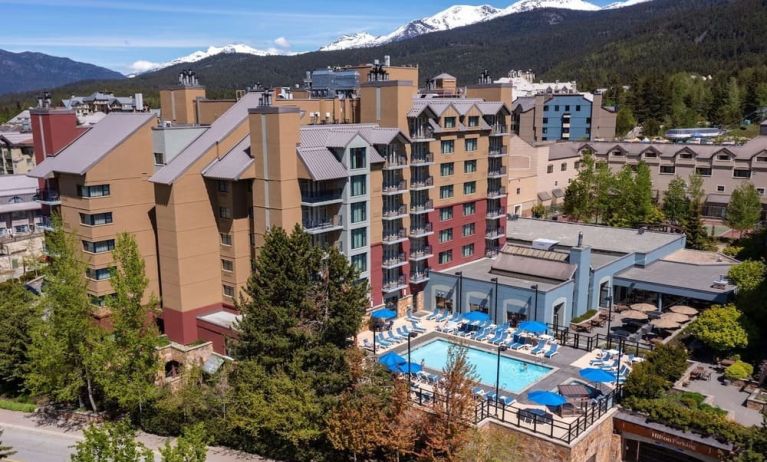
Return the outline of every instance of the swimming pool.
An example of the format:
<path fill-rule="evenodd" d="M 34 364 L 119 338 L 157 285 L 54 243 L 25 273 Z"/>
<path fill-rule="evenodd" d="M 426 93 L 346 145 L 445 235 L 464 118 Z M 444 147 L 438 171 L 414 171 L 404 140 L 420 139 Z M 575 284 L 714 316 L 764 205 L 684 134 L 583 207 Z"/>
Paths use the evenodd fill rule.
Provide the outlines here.
<path fill-rule="evenodd" d="M 502 355 L 500 362 L 500 388 L 509 392 L 517 394 L 544 377 L 551 372 L 553 368 L 536 364 Z M 444 369 L 448 358 L 448 351 L 453 342 L 443 339 L 436 339 L 427 343 L 411 349 L 411 361 L 415 363 L 424 362 L 427 368 L 440 371 Z M 497 353 L 493 353 L 467 346 L 467 359 L 475 367 L 479 382 L 490 387 L 495 387 L 497 366 Z"/>

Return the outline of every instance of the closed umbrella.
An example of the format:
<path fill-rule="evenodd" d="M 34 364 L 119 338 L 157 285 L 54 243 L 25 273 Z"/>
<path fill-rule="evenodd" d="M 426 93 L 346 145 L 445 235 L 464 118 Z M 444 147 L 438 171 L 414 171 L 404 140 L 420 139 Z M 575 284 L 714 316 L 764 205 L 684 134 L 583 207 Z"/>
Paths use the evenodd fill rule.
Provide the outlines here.
<path fill-rule="evenodd" d="M 674 322 L 680 323 L 684 323 L 689 321 L 689 317 L 686 315 L 678 313 L 666 313 L 662 315 L 661 315 L 660 319 L 668 320 Z"/>
<path fill-rule="evenodd" d="M 650 324 L 656 328 L 665 329 L 677 329 L 682 326 L 678 323 L 671 320 L 659 318 L 651 321 Z"/>
<path fill-rule="evenodd" d="M 646 313 L 650 312 L 657 311 L 658 307 L 654 305 L 649 303 L 639 303 L 631 305 L 630 304 L 630 308 L 634 310 Z"/>
<path fill-rule="evenodd" d="M 622 313 L 621 314 L 622 318 L 624 319 L 643 320 L 647 320 L 649 316 L 645 313 L 638 311 L 631 309 L 633 310 L 628 310 Z"/>
<path fill-rule="evenodd" d="M 682 314 L 689 316 L 693 316 L 698 314 L 698 310 L 689 306 L 679 305 L 670 308 L 670 312 Z"/>
<path fill-rule="evenodd" d="M 541 390 L 536 390 L 528 393 L 528 400 L 535 402 L 535 403 L 547 406 L 560 406 L 566 403 L 567 399 L 563 396 L 557 393 L 549 391 Z"/>

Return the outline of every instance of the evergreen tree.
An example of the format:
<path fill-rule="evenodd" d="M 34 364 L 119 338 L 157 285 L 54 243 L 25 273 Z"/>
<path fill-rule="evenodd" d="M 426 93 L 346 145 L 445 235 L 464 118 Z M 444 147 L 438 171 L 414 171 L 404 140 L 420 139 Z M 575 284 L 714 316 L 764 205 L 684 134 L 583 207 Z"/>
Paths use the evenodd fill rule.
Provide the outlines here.
<path fill-rule="evenodd" d="M 114 293 L 108 300 L 107 306 L 110 308 L 113 331 L 111 335 L 105 335 L 95 348 L 93 369 L 98 368 L 98 381 L 107 397 L 117 402 L 120 407 L 130 412 L 139 411 L 157 396 L 159 390 L 155 383 L 160 369 L 159 358 L 156 351 L 159 333 L 152 319 L 157 313 L 157 303 L 153 295 L 145 295 L 148 284 L 148 279 L 145 273 L 145 264 L 134 237 L 126 233 L 120 233 L 117 238 L 113 255 L 115 266 L 112 270 L 110 280 Z M 147 304 L 143 303 L 145 297 L 149 298 Z"/>
<path fill-rule="evenodd" d="M 26 290 L 20 282 L 10 281 L 0 286 L 0 319 L 4 320 L 0 324 L 0 390 L 13 394 L 26 392 L 25 379 L 25 373 L 29 364 L 29 347 L 31 343 L 31 333 L 41 321 L 41 313 L 38 305 L 28 290 Z"/>
<path fill-rule="evenodd" d="M 650 170 L 648 166 L 644 161 L 640 161 L 637 167 L 634 180 L 634 190 L 633 194 L 636 201 L 636 213 L 634 221 L 631 225 L 636 226 L 643 223 L 652 223 L 658 221 L 658 212 L 653 199 L 652 180 Z"/>
<path fill-rule="evenodd" d="M 2 435 L 4 431 L 1 427 L 0 430 L 0 460 L 3 460 L 8 458 L 16 453 L 11 447 L 3 444 L 2 441 Z"/>
<path fill-rule="evenodd" d="M 27 384 L 33 394 L 47 396 L 54 401 L 67 403 L 78 402 L 83 407 L 85 396 L 92 411 L 98 410 L 97 399 L 98 392 L 91 364 L 94 346 L 98 340 L 97 329 L 92 318 L 92 309 L 86 288 L 85 265 L 80 259 L 74 236 L 62 228 L 60 218 L 54 216 L 54 230 L 46 235 L 46 245 L 53 258 L 45 273 L 46 286 L 42 301 L 44 321 L 38 324 L 32 333 L 32 341 L 29 352 L 30 364 L 27 376 Z"/>
<path fill-rule="evenodd" d="M 615 178 L 614 185 L 614 192 L 611 203 L 611 212 L 607 221 L 611 226 L 624 227 L 628 227 L 632 226 L 637 222 L 637 218 L 639 211 L 639 201 L 633 171 L 630 166 L 626 165 L 621 170 Z"/>
<path fill-rule="evenodd" d="M 740 232 L 741 238 L 744 231 L 752 229 L 757 225 L 760 219 L 762 211 L 761 199 L 759 194 L 753 184 L 749 182 L 741 185 L 733 191 L 727 208 L 726 217 L 726 221 L 730 227 Z"/>
<path fill-rule="evenodd" d="M 126 419 L 116 423 L 106 423 L 100 426 L 92 425 L 84 431 L 85 439 L 75 445 L 75 452 L 71 457 L 71 462 L 154 462 L 154 457 L 152 451 L 136 440 L 136 434 Z"/>
<path fill-rule="evenodd" d="M 712 250 L 714 246 L 710 237 L 702 221 L 700 209 L 691 205 L 687 221 L 684 226 L 686 237 L 686 246 L 691 249 L 698 250 Z"/>
<path fill-rule="evenodd" d="M 703 178 L 695 172 L 689 176 L 687 191 L 690 204 L 690 207 L 700 212 L 703 205 L 705 195 L 705 191 L 703 187 Z"/>
<path fill-rule="evenodd" d="M 630 107 L 628 106 L 623 106 L 618 112 L 616 118 L 616 136 L 624 136 L 636 127 L 637 121 Z"/>
<path fill-rule="evenodd" d="M 690 208 L 689 200 L 687 197 L 687 186 L 684 180 L 679 177 L 675 177 L 669 184 L 668 188 L 664 195 L 662 209 L 667 221 L 675 225 L 682 225 L 687 222 Z"/>

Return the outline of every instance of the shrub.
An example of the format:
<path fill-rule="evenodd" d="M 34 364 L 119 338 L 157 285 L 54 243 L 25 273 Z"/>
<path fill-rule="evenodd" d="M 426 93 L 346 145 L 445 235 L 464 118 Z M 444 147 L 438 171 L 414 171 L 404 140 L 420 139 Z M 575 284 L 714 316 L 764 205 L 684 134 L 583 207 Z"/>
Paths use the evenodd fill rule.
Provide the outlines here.
<path fill-rule="evenodd" d="M 682 375 L 687 368 L 687 352 L 681 344 L 659 345 L 645 357 L 645 361 L 638 364 L 634 367 L 625 384 L 624 390 L 625 396 L 648 399 L 661 397 Z"/>
<path fill-rule="evenodd" d="M 542 218 L 544 217 L 546 213 L 546 209 L 544 205 L 539 203 L 535 205 L 531 208 L 531 212 L 534 218 Z"/>
<path fill-rule="evenodd" d="M 748 335 L 742 324 L 742 313 L 733 305 L 727 305 L 725 306 L 715 306 L 703 312 L 688 328 L 689 333 L 714 350 L 721 352 L 727 352 L 734 349 L 746 347 L 748 343 Z"/>
<path fill-rule="evenodd" d="M 590 309 L 590 310 L 575 318 L 570 322 L 575 323 L 579 323 L 594 316 L 597 312 L 598 311 L 594 309 Z"/>
<path fill-rule="evenodd" d="M 745 380 L 751 377 L 754 369 L 752 365 L 748 363 L 741 361 L 737 361 L 725 369 L 724 374 L 725 377 L 730 380 Z"/>

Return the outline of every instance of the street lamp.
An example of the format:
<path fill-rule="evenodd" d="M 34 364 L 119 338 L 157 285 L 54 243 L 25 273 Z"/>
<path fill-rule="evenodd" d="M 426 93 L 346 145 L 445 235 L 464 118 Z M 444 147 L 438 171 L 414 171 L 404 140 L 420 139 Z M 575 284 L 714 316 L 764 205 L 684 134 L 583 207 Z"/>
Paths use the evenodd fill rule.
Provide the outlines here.
<path fill-rule="evenodd" d="M 491 282 L 495 283 L 494 284 L 494 315 L 495 323 L 499 325 L 498 312 L 498 291 L 499 281 L 497 277 L 493 277 L 495 278 L 491 278 Z"/>
<path fill-rule="evenodd" d="M 455 273 L 456 277 L 457 275 L 459 279 L 458 286 L 458 313 L 462 313 L 463 312 L 462 307 L 462 303 L 463 289 L 462 284 L 463 286 L 463 273 L 460 271 Z"/>
<path fill-rule="evenodd" d="M 534 316 L 533 320 L 537 320 L 538 299 L 538 294 L 539 286 L 538 284 L 534 284 L 530 287 L 535 291 L 534 306 Z"/>
<path fill-rule="evenodd" d="M 623 343 L 619 337 L 618 342 L 618 358 L 617 365 L 616 378 L 615 387 L 616 391 L 619 385 L 621 366 L 621 362 L 623 350 Z"/>
<path fill-rule="evenodd" d="M 505 345 L 499 345 L 497 353 L 497 365 L 496 384 L 495 403 L 497 408 L 499 400 L 499 392 L 500 370 L 500 366 L 501 352 L 506 350 L 509 348 Z"/>
<path fill-rule="evenodd" d="M 612 315 L 613 301 L 612 294 L 611 294 L 606 297 L 606 300 L 608 304 L 608 308 L 607 331 L 607 338 L 608 350 L 610 346 L 611 332 L 611 321 Z"/>
<path fill-rule="evenodd" d="M 418 334 L 415 332 L 409 332 L 407 338 L 407 357 L 408 365 L 407 363 L 408 380 L 409 390 L 411 386 L 410 374 L 411 376 L 411 338 L 415 338 Z"/>

